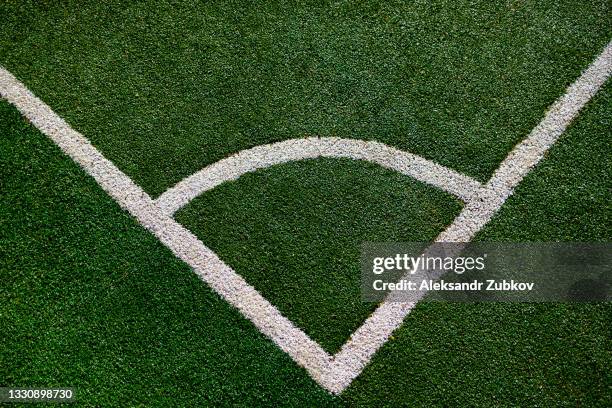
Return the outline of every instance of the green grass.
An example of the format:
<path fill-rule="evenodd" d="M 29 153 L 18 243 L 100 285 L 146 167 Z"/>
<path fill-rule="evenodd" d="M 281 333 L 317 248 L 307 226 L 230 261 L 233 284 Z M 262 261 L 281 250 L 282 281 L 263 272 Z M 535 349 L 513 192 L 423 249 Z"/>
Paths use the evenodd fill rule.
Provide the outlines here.
<path fill-rule="evenodd" d="M 612 399 L 611 382 L 612 348 L 610 338 L 612 327 L 612 307 L 611 303 L 589 304 L 489 304 L 455 304 L 422 302 L 408 317 L 393 339 L 382 348 L 371 364 L 342 396 L 354 406 L 374 406 L 373 401 L 385 401 L 385 406 L 564 406 L 607 407 Z M 544 242 L 551 241 L 609 242 L 612 229 L 612 194 L 610 173 L 612 169 L 609 147 L 612 112 L 612 84 L 608 83 L 594 99 L 576 122 L 549 152 L 545 160 L 525 178 L 497 216 L 475 238 L 482 241 Z"/>
<path fill-rule="evenodd" d="M 299 406 L 347 405 L 351 406 L 438 405 L 511 406 L 606 406 L 609 401 L 610 366 L 612 359 L 609 337 L 612 312 L 610 305 L 514 304 L 459 305 L 422 302 L 365 371 L 339 399 L 331 398 L 285 355 L 196 278 L 194 274 L 124 212 L 89 178 L 5 103 L 0 103 L 1 131 L 4 136 L 0 145 L 0 176 L 3 199 L 0 203 L 1 294 L 0 314 L 0 380 L 1 384 L 75 386 L 83 405 L 200 405 L 213 402 L 223 405 L 277 404 Z M 478 237 L 482 240 L 558 240 L 609 241 L 610 221 L 609 157 L 607 147 L 612 104 L 609 84 L 537 169 L 529 175 L 498 216 Z"/>
<path fill-rule="evenodd" d="M 505 240 L 517 242 L 526 241 L 562 241 L 609 242 L 612 238 L 612 155 L 610 155 L 610 138 L 612 134 L 612 82 L 609 80 L 581 113 L 579 117 L 547 154 L 543 163 L 525 178 L 517 188 L 514 196 L 508 200 L 492 223 L 477 236 L 478 240 L 500 241 Z"/>
<path fill-rule="evenodd" d="M 545 110 L 596 56 L 611 37 L 612 15 L 607 1 L 423 1 L 413 2 L 385 1 L 351 2 L 347 1 L 269 2 L 218 1 L 199 5 L 189 1 L 129 2 L 7 1 L 0 4 L 0 63 L 13 72 L 149 193 L 156 196 L 183 178 L 229 154 L 256 145 L 311 135 L 378 140 L 416 153 L 485 181 L 512 146 L 536 125 Z"/>
<path fill-rule="evenodd" d="M 25 122 L 15 109 L 0 100 L 0 178 L 1 182 L 0 229 L 0 386 L 75 386 L 78 400 L 85 406 L 198 406 L 209 404 L 320 406 L 333 404 L 333 399 L 284 353 L 268 340 L 249 322 L 198 279 L 194 273 L 117 205 L 104 191 L 44 136 Z"/>
<path fill-rule="evenodd" d="M 176 219 L 191 230 L 283 313 L 329 352 L 336 353 L 377 305 L 361 302 L 360 250 L 362 241 L 430 242 L 451 222 L 461 209 L 461 203 L 449 194 L 374 164 L 350 160 L 319 159 L 281 165 L 246 175 L 200 196 L 177 214 Z"/>
<path fill-rule="evenodd" d="M 612 15 L 607 1 L 547 1 L 502 2 L 308 2 L 259 4 L 240 2 L 129 2 L 5 1 L 0 4 L 0 62 L 153 196 L 206 165 L 246 147 L 308 135 L 372 139 L 414 152 L 484 181 L 518 141 L 541 119 L 544 111 L 611 38 Z M 610 406 L 611 304 L 461 304 L 421 303 L 341 398 L 331 397 L 285 354 L 214 293 L 123 210 L 53 144 L 24 121 L 14 109 L 0 101 L 0 385 L 75 386 L 83 406 L 177 405 L 310 406 Z M 288 316 L 330 350 L 335 350 L 373 307 L 359 302 L 356 249 L 362 240 L 425 240 L 433 238 L 460 208 L 453 197 L 374 165 L 346 160 L 321 160 L 287 164 L 249 174 L 200 196 L 177 216 Z M 612 230 L 611 85 L 607 85 L 477 238 L 492 241 L 609 241 Z"/>

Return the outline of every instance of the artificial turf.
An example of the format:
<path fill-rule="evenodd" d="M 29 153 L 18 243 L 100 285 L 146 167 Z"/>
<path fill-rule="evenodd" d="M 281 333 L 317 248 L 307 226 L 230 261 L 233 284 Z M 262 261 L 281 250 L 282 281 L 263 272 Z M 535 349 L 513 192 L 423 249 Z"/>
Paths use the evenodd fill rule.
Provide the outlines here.
<path fill-rule="evenodd" d="M 314 135 L 377 140 L 416 153 L 485 181 L 515 143 L 522 139 L 539 121 L 544 111 L 596 56 L 611 37 L 612 15 L 607 1 L 467 1 L 445 0 L 407 2 L 397 1 L 310 1 L 261 3 L 238 1 L 193 2 L 189 1 L 55 1 L 4 1 L 0 3 L 0 61 L 150 194 L 156 196 L 186 176 L 236 151 L 269 142 Z"/>
<path fill-rule="evenodd" d="M 421 302 L 361 375 L 342 396 L 352 406 L 373 406 L 375 401 L 384 401 L 384 406 L 475 406 L 608 407 L 612 398 L 611 385 L 612 347 L 612 305 L 608 303 L 577 304 L 547 303 L 458 304 Z M 612 111 L 612 84 L 608 83 L 589 104 L 578 119 L 551 149 L 543 162 L 525 178 L 497 215 L 475 238 L 480 241 L 543 242 L 557 241 L 609 242 L 612 229 L 612 159 L 609 153 Z"/>
<path fill-rule="evenodd" d="M 0 302 L 0 383 L 10 385 L 75 386 L 82 405 L 124 406 L 129 405 L 243 405 L 326 406 L 468 405 L 479 406 L 606 406 L 610 400 L 611 329 L 612 311 L 609 304 L 495 304 L 468 305 L 421 303 L 350 388 L 338 398 L 329 397 L 291 360 L 215 294 L 109 198 L 97 185 L 45 138 L 24 121 L 14 109 L 1 102 L 2 129 L 0 170 L 3 199 L 0 203 L 1 292 Z M 496 218 L 477 238 L 484 240 L 557 240 L 608 241 L 611 226 L 609 176 L 611 165 L 607 149 L 612 104 L 608 85 L 552 150 L 544 162 L 527 177 Z"/>
<path fill-rule="evenodd" d="M 0 6 L 0 63 L 12 72 L 154 197 L 182 178 L 231 153 L 262 143 L 309 135 L 374 139 L 411 151 L 484 180 L 517 142 L 542 118 L 544 110 L 577 77 L 610 38 L 611 15 L 607 1 L 546 1 L 514 2 L 349 2 L 247 3 L 129 2 L 3 2 Z M 2 101 L 0 105 L 0 295 L 0 385 L 74 386 L 83 405 L 100 406 L 173 405 L 411 406 L 610 406 L 612 311 L 609 304 L 580 305 L 542 304 L 461 305 L 421 303 L 352 385 L 338 399 L 328 395 L 290 359 L 214 293 L 45 138 Z M 177 216 L 279 307 L 329 349 L 335 350 L 371 308 L 355 299 L 355 245 L 360 239 L 430 240 L 459 208 L 450 196 L 375 166 L 343 160 L 318 160 L 280 166 L 250 174 L 199 197 Z M 480 241 L 609 241 L 611 228 L 610 85 L 606 86 L 480 235 Z M 323 272 L 324 259 L 334 259 L 331 275 Z M 286 283 L 296 280 L 305 283 L 294 291 Z M 346 285 L 339 293 L 334 278 Z"/>
<path fill-rule="evenodd" d="M 451 222 L 461 209 L 461 203 L 450 194 L 374 164 L 346 159 L 317 159 L 281 165 L 246 175 L 200 196 L 177 214 L 176 219 L 192 231 L 293 322 L 331 353 L 336 353 L 373 310 L 377 304 L 361 302 L 360 250 L 362 242 L 430 242 Z"/>
<path fill-rule="evenodd" d="M 284 353 L 268 340 L 248 321 L 198 279 L 193 272 L 123 210 L 88 176 L 44 136 L 26 122 L 14 108 L 0 100 L 0 187 L 0 386 L 74 387 L 79 406 L 201 406 L 205 405 L 244 406 L 323 406 L 333 403 L 333 399 Z"/>
<path fill-rule="evenodd" d="M 346 405 L 350 406 L 443 405 L 504 406 L 608 406 L 612 355 L 609 336 L 612 311 L 609 304 L 574 305 L 554 304 L 457 305 L 437 303 L 421 303 L 341 398 L 332 399 L 286 356 L 214 293 L 113 202 L 97 185 L 43 136 L 26 123 L 14 109 L 1 102 L 2 134 L 0 169 L 3 199 L 0 203 L 1 292 L 0 383 L 7 385 L 75 386 L 82 405 L 231 405 L 281 404 L 299 406 Z M 609 84 L 550 152 L 545 161 L 527 177 L 495 219 L 477 238 L 484 240 L 545 241 L 549 240 L 608 241 L 611 224 L 609 176 L 612 166 L 607 150 L 612 109 Z"/>

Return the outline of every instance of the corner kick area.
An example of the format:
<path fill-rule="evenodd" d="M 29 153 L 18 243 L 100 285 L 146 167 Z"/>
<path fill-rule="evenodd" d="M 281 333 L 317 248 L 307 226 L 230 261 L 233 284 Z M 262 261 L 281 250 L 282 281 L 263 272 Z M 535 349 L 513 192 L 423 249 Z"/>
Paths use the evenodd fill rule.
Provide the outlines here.
<path fill-rule="evenodd" d="M 463 403 L 486 406 L 503 399 L 521 404 L 562 401 L 597 405 L 610 397 L 604 381 L 611 351 L 605 346 L 610 304 L 518 304 L 474 305 L 383 302 L 377 306 L 359 301 L 358 243 L 370 240 L 450 242 L 525 240 L 609 241 L 609 141 L 612 46 L 610 41 L 588 59 L 584 55 L 549 86 L 565 85 L 521 139 L 506 139 L 501 145 L 510 146 L 494 170 L 449 156 L 421 146 L 394 136 L 342 137 L 352 125 L 330 133 L 229 140 L 193 136 L 183 147 L 168 139 L 167 147 L 152 127 L 150 146 L 142 134 L 130 140 L 100 135 L 105 127 L 112 134 L 122 134 L 124 124 L 100 122 L 110 107 L 70 99 L 73 91 L 62 82 L 53 90 L 53 78 L 62 79 L 57 67 L 47 71 L 31 70 L 19 60 L 24 56 L 8 48 L 0 62 L 1 115 L 4 119 L 1 168 L 3 196 L 1 236 L 5 282 L 2 315 L 7 334 L 0 359 L 2 384 L 69 384 L 79 390 L 86 405 L 117 405 L 127 392 L 129 404 L 258 404 L 374 406 L 378 403 L 427 405 Z M 91 79 L 80 83 L 86 97 L 108 93 Z M 184 162 L 155 181 L 155 160 L 164 169 L 183 157 Z M 147 113 L 134 111 L 128 122 L 153 123 Z M 418 119 L 419 134 L 431 133 L 436 126 Z M 533 123 L 535 104 L 525 111 L 526 124 Z M 134 96 L 118 88 L 126 108 Z M 501 153 L 482 150 L 488 163 Z M 178 113 L 169 111 L 166 119 L 181 120 Z M 199 123 L 192 112 L 183 111 L 191 121 Z M 160 133 L 176 131 L 176 122 Z M 581 63 L 580 74 L 567 81 Z M 521 390 L 507 388 L 518 380 Z M 482 147 L 496 143 L 482 139 Z M 195 157 L 208 146 L 211 152 Z M 187 137 L 179 130 L 177 140 Z"/>

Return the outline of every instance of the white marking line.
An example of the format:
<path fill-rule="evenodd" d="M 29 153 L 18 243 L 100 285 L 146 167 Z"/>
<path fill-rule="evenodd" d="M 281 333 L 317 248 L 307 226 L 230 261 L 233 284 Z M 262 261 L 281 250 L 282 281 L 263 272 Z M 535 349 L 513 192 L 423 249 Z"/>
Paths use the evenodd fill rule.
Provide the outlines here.
<path fill-rule="evenodd" d="M 161 211 L 147 194 L 105 157 L 85 138 L 73 129 L 4 68 L 0 67 L 0 95 L 11 103 L 43 133 L 53 140 L 58 146 L 96 180 L 103 189 L 146 228 L 150 231 L 179 258 L 191 266 L 199 276 L 227 301 L 235 307 L 263 333 L 270 338 L 299 364 L 306 368 L 315 380 L 319 381 L 320 374 L 329 371 L 330 355 L 285 317 L 240 276 L 222 261 L 193 234 Z"/>
<path fill-rule="evenodd" d="M 320 157 L 345 158 L 368 161 L 409 176 L 426 183 L 440 188 L 456 196 L 465 202 L 475 199 L 483 187 L 478 181 L 457 172 L 413 154 L 396 149 L 379 142 L 334 138 L 312 138 L 293 139 L 271 144 L 259 146 L 242 151 L 208 166 L 179 182 L 156 199 L 156 203 L 166 214 L 171 215 L 201 194 L 227 181 L 234 180 L 246 173 L 283 163 Z"/>
<path fill-rule="evenodd" d="M 320 385 L 333 393 L 340 393 L 360 374 L 378 348 L 383 345 L 413 307 L 415 303 L 397 303 L 387 300 L 372 314 L 335 356 L 331 356 L 293 324 L 191 233 L 175 221 L 157 206 L 149 196 L 95 149 L 81 134 L 73 130 L 47 106 L 6 70 L 0 67 L 0 94 L 19 109 L 39 130 L 48 136 L 67 154 L 80 165 L 124 208 L 134 216 L 178 257 L 189 264 L 200 277 L 251 321 L 299 364 L 305 368 Z M 468 200 L 465 207 L 448 228 L 437 237 L 436 242 L 468 242 L 490 220 L 524 177 L 538 162 L 576 116 L 581 108 L 591 99 L 612 73 L 612 41 L 602 53 L 558 101 L 554 103 L 542 121 L 525 140 L 514 148 L 479 195 Z"/>
<path fill-rule="evenodd" d="M 598 91 L 612 73 L 612 42 L 610 42 L 596 59 L 549 109 L 544 118 L 530 133 L 527 137 L 513 149 L 500 165 L 481 193 L 478 199 L 469 201 L 458 216 L 437 238 L 434 242 L 468 242 L 484 227 L 512 193 L 514 189 L 538 162 L 566 129 L 582 108 Z M 373 355 L 401 323 L 413 307 L 415 303 L 400 303 L 387 300 L 379 306 L 335 356 L 335 379 L 338 392 L 344 390 L 365 367 Z"/>

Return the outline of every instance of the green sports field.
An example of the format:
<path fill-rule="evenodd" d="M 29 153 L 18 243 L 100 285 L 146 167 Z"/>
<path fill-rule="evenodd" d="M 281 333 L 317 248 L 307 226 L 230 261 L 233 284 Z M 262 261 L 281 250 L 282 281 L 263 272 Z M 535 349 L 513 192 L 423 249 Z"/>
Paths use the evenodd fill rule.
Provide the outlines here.
<path fill-rule="evenodd" d="M 219 2 L 17 1 L 0 2 L 0 64 L 154 199 L 185 178 L 242 150 L 292 139 L 319 137 L 374 141 L 418 155 L 485 184 L 516 144 L 522 141 L 612 39 L 612 7 L 609 1 L 506 1 Z M 446 406 L 561 406 L 606 407 L 612 403 L 612 308 L 609 303 L 529 303 L 471 304 L 420 302 L 348 387 L 338 395 L 328 392 L 242 313 L 225 300 L 100 187 L 98 183 L 12 105 L 0 97 L 0 387 L 74 387 L 81 406 Z M 361 301 L 359 259 L 361 242 L 432 242 L 464 208 L 464 202 L 441 189 L 366 161 L 329 157 L 287 162 L 254 171 L 202 193 L 173 216 L 328 354 L 336 354 L 378 305 Z M 612 82 L 607 81 L 474 240 L 501 242 L 609 242 L 612 237 Z"/>

